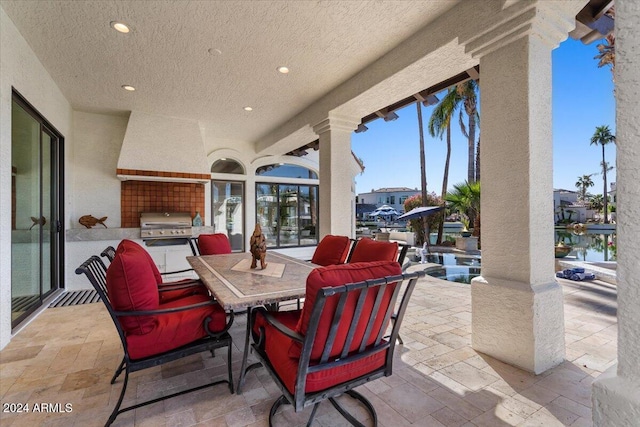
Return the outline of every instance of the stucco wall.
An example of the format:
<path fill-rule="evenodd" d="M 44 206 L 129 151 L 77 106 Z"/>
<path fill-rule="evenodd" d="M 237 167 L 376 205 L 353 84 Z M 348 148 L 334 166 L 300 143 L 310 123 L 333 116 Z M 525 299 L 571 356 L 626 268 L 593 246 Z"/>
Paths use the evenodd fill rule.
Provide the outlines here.
<path fill-rule="evenodd" d="M 11 131 L 11 108 L 12 86 L 21 93 L 65 138 L 67 163 L 69 164 L 69 149 L 72 139 L 71 133 L 72 113 L 71 107 L 54 82 L 4 11 L 0 7 L 0 350 L 8 343 L 11 337 Z"/>
<path fill-rule="evenodd" d="M 73 181 L 73 193 L 67 194 L 67 199 L 71 201 L 70 220 L 67 228 L 84 228 L 77 220 L 83 215 L 90 214 L 97 218 L 108 217 L 105 223 L 109 228 L 118 228 L 121 224 L 120 197 L 121 182 L 116 176 L 117 164 L 128 120 L 127 117 L 111 116 L 74 111 L 73 135 L 75 143 L 73 147 L 73 176 L 68 178 Z"/>

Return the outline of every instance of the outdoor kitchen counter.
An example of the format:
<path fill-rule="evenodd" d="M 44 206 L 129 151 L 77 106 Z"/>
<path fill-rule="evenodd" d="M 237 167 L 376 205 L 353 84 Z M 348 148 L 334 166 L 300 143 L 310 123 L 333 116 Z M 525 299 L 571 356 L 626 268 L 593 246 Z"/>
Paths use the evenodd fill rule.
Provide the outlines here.
<path fill-rule="evenodd" d="M 67 229 L 65 233 L 67 242 L 100 241 L 109 241 L 114 240 L 119 241 L 125 239 L 140 239 L 140 228 L 105 228 L 98 224 L 96 227 L 90 229 L 82 228 Z M 202 227 L 192 227 L 192 234 L 194 237 L 204 233 L 213 233 L 213 226 L 204 226 Z"/>

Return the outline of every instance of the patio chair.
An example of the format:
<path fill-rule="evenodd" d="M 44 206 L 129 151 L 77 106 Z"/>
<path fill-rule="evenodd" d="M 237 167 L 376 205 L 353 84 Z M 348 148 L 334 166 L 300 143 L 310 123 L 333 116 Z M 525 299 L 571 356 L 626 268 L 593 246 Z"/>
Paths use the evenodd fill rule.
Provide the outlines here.
<path fill-rule="evenodd" d="M 189 243 L 194 256 L 207 255 L 230 254 L 232 251 L 230 242 L 227 236 L 222 233 L 216 233 L 212 234 L 201 234 L 197 237 L 189 239 Z"/>
<path fill-rule="evenodd" d="M 352 240 L 348 236 L 326 235 L 319 243 L 312 257 L 311 262 L 316 265 L 325 266 L 345 263 L 351 247 Z"/>
<path fill-rule="evenodd" d="M 327 399 L 352 425 L 362 425 L 335 398 L 344 394 L 356 399 L 364 406 L 376 425 L 377 419 L 375 409 L 365 397 L 352 389 L 368 382 L 391 374 L 396 338 L 417 279 L 423 272 L 401 275 L 400 265 L 394 261 L 345 264 L 317 268 L 308 276 L 306 284 L 306 304 L 302 310 L 290 312 L 270 312 L 264 309 L 256 309 L 251 315 L 254 352 L 284 394 L 274 402 L 269 415 L 269 425 L 272 426 L 274 416 L 282 404 L 289 403 L 297 413 L 309 406 L 313 406 L 307 425 L 311 425 L 319 404 Z M 385 334 L 402 288 L 404 290 L 390 336 Z"/>
<path fill-rule="evenodd" d="M 109 246 L 103 250 L 100 255 L 101 256 L 106 258 L 111 262 L 112 262 L 116 254 L 116 250 L 113 246 Z M 162 273 L 158 273 L 164 276 L 170 275 L 187 272 L 194 270 L 192 268 L 188 268 L 190 269 L 186 269 L 173 271 Z"/>
<path fill-rule="evenodd" d="M 198 294 L 208 296 L 209 292 L 199 279 L 185 279 L 169 282 L 165 282 L 162 273 L 160 273 L 155 263 L 148 252 L 142 246 L 131 240 L 125 239 L 121 241 L 116 250 L 116 254 L 126 249 L 137 252 L 146 259 L 150 266 L 156 279 L 161 302 L 166 302 L 180 298 Z M 110 250 L 108 247 L 102 254 Z M 164 273 L 167 274 L 172 274 L 177 272 Z M 189 271 L 187 270 L 182 270 L 178 272 Z"/>
<path fill-rule="evenodd" d="M 410 245 L 404 244 L 398 244 L 397 242 L 379 241 L 368 238 L 361 238 L 355 242 L 348 259 L 348 263 L 358 262 L 379 261 L 385 260 L 390 261 L 396 260 L 402 267 L 404 272 L 404 261 Z M 400 334 L 397 338 L 400 344 L 404 344 Z M 393 322 L 397 321 L 395 312 L 391 318 Z"/>
<path fill-rule="evenodd" d="M 160 302 L 153 272 L 144 257 L 132 250 L 126 250 L 117 254 L 108 271 L 99 256 L 92 256 L 76 269 L 76 274 L 85 274 L 100 296 L 114 323 L 122 344 L 124 356 L 111 381 L 112 385 L 124 370 L 125 377 L 119 398 L 105 425 L 110 425 L 121 413 L 194 391 L 224 383 L 228 384 L 230 392 L 234 393 L 231 366 L 232 339 L 228 332 L 233 322 L 233 311 L 228 314 L 214 301 L 203 295 L 194 295 L 165 303 Z M 130 373 L 157 366 L 188 356 L 206 351 L 212 351 L 227 346 L 228 379 L 214 381 L 120 409 L 124 398 Z"/>

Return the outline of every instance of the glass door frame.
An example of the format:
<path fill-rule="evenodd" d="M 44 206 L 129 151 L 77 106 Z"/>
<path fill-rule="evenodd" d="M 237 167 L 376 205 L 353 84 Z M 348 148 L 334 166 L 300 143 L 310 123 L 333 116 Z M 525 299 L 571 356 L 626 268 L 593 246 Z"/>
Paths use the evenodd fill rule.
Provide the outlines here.
<path fill-rule="evenodd" d="M 216 219 L 214 205 L 214 191 L 216 183 L 233 184 L 238 184 L 242 186 L 242 222 L 241 226 L 242 232 L 242 241 L 240 250 L 234 249 L 234 252 L 245 252 L 246 230 L 246 181 L 241 180 L 217 179 L 213 178 L 211 180 L 211 200 L 210 204 L 211 212 L 211 223 L 215 233 L 223 232 L 228 236 L 231 241 L 231 236 L 228 235 L 228 229 L 220 230 L 216 230 L 215 225 Z"/>
<path fill-rule="evenodd" d="M 12 330 L 17 327 L 34 312 L 40 308 L 45 300 L 57 290 L 65 288 L 64 253 L 64 228 L 62 224 L 64 216 L 64 138 L 58 130 L 40 114 L 38 110 L 23 97 L 16 89 L 12 87 L 12 100 L 40 125 L 39 144 L 39 209 L 41 215 L 46 209 L 50 209 L 52 216 L 49 229 L 50 237 L 49 259 L 48 266 L 43 266 L 44 234 L 45 230 L 41 225 L 39 229 L 39 301 L 15 319 L 12 319 L 11 326 Z M 43 173 L 43 137 L 45 133 L 51 138 L 49 157 L 49 178 L 50 182 L 49 195 L 49 206 L 43 206 L 44 201 L 42 185 L 44 180 Z M 43 271 L 48 268 L 51 285 L 49 290 L 43 292 Z"/>
<path fill-rule="evenodd" d="M 276 245 L 267 247 L 277 249 L 283 248 L 306 247 L 316 246 L 319 240 L 317 234 L 319 219 L 319 205 L 318 201 L 319 195 L 319 185 L 310 183 L 266 182 L 268 181 L 260 181 L 255 183 L 255 223 L 259 224 L 258 202 L 259 186 L 266 185 L 276 186 L 276 192 L 275 196 L 276 202 L 276 212 L 280 213 L 281 205 L 281 187 L 296 187 L 297 201 L 296 212 L 297 220 L 297 245 L 281 245 L 280 239 L 282 230 L 282 227 L 280 215 L 276 215 L 276 232 L 274 232 Z M 301 187 L 315 188 L 316 198 L 315 214 L 316 222 L 316 243 L 301 244 L 302 237 L 301 234 L 302 229 L 300 226 L 300 211 L 301 207 L 299 195 Z"/>

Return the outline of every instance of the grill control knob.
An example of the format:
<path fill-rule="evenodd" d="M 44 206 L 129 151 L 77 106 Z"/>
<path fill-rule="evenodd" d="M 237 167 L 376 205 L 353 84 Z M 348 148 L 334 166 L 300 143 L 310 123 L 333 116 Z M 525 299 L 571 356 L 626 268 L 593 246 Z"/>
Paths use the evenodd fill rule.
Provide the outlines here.
<path fill-rule="evenodd" d="M 160 235 L 164 234 L 164 231 L 159 231 L 159 234 L 162 234 Z"/>

